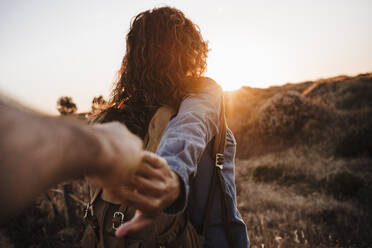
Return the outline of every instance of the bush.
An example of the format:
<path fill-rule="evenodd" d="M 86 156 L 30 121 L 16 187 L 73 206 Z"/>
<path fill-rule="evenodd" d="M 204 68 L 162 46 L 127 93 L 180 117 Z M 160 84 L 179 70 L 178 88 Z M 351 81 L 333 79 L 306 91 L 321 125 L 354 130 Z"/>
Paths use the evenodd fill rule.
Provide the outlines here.
<path fill-rule="evenodd" d="M 357 80 L 353 80 L 348 83 L 340 84 L 339 88 L 338 88 L 336 93 L 337 95 L 335 104 L 337 108 L 345 110 L 354 110 L 358 109 L 369 108 L 372 104 L 372 78 L 367 77 L 365 78 L 362 77 Z"/>
<path fill-rule="evenodd" d="M 347 131 L 342 138 L 340 142 L 336 145 L 335 152 L 335 156 L 346 157 L 358 157 L 362 156 L 367 157 L 372 157 L 372 125 L 367 123 L 364 126 L 356 128 L 352 128 Z"/>
<path fill-rule="evenodd" d="M 312 175 L 307 175 L 297 168 L 293 168 L 283 165 L 272 166 L 270 165 L 262 165 L 255 168 L 252 174 L 253 180 L 257 182 L 271 183 L 275 182 L 279 185 L 286 186 L 297 185 L 296 187 L 301 189 L 301 193 L 305 194 L 309 191 L 312 191 L 312 189 L 315 185 L 315 180 Z M 309 190 L 302 190 L 306 184 L 305 188 Z M 302 187 L 299 185 L 303 185 Z"/>
<path fill-rule="evenodd" d="M 253 173 L 253 178 L 255 181 L 264 182 L 270 182 L 277 181 L 283 176 L 284 172 L 285 171 L 281 168 L 280 167 L 268 166 L 263 165 L 256 168 Z"/>
<path fill-rule="evenodd" d="M 23 211 L 17 216 L 11 217 L 0 229 L 0 247 L 2 247 L 2 235 L 7 239 L 6 242 L 14 245 L 14 247 L 50 247 L 57 248 L 68 247 L 75 248 L 80 247 L 80 240 L 86 224 L 83 218 L 83 206 L 78 204 L 78 202 L 71 204 L 70 226 L 66 226 L 66 221 L 63 214 L 64 209 L 63 198 L 63 194 L 53 191 L 48 191 L 38 197 L 34 203 Z M 85 202 L 89 196 L 87 191 L 85 181 L 81 180 L 71 181 L 74 194 L 77 198 Z M 4 247 L 13 247 L 12 245 Z"/>
<path fill-rule="evenodd" d="M 316 115 L 317 108 L 308 100 L 299 93 L 292 91 L 288 91 L 283 93 L 280 93 L 271 98 L 261 109 L 259 113 L 258 124 L 259 122 L 259 129 L 262 134 L 284 138 L 290 138 L 302 129 L 303 125 L 311 118 Z"/>
<path fill-rule="evenodd" d="M 364 185 L 364 183 L 363 179 L 355 175 L 348 171 L 342 170 L 341 171 L 337 171 L 331 173 L 321 180 L 322 184 L 325 186 L 326 190 L 337 198 L 351 197 L 355 195 Z"/>

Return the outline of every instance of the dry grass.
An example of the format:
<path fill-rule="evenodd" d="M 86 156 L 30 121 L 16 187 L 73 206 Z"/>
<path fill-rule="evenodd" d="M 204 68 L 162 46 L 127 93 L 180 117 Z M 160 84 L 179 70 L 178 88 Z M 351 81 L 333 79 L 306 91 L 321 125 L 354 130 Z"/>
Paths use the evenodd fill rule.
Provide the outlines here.
<path fill-rule="evenodd" d="M 364 205 L 358 201 L 357 196 L 343 196 L 338 198 L 328 192 L 326 187 L 320 184 L 322 178 L 331 172 L 346 167 L 345 161 L 334 161 L 317 157 L 317 164 L 305 159 L 294 159 L 294 151 L 290 151 L 287 157 L 284 151 L 276 155 L 265 156 L 261 158 L 254 158 L 247 160 L 237 160 L 236 174 L 237 178 L 238 206 L 247 225 L 252 247 L 302 247 L 370 247 L 372 243 L 372 219 L 368 205 Z M 274 165 L 268 168 L 279 168 L 275 166 L 286 162 L 287 166 L 280 176 L 267 181 L 255 179 L 255 171 L 262 166 L 269 164 Z M 292 174 L 291 180 L 285 179 L 287 173 Z M 305 169 L 314 165 L 311 170 Z M 300 174 L 297 178 L 294 174 Z"/>
<path fill-rule="evenodd" d="M 363 74 L 356 77 L 339 77 L 294 85 L 289 84 L 281 87 L 275 87 L 264 90 L 247 88 L 235 93 L 231 93 L 227 98 L 231 103 L 229 107 L 229 123 L 237 137 L 238 147 L 236 177 L 239 207 L 247 224 L 252 247 L 372 247 L 372 107 L 372 74 Z M 234 119 L 234 114 L 240 116 Z"/>

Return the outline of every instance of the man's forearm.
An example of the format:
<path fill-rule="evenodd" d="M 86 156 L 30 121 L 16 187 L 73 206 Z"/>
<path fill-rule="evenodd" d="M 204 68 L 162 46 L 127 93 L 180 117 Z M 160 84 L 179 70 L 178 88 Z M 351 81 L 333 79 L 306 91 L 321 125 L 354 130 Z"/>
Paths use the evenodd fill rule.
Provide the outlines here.
<path fill-rule="evenodd" d="M 2 210 L 0 214 L 5 213 L 12 209 L 23 205 L 28 202 L 39 193 L 55 183 L 77 175 L 88 174 L 97 168 L 89 168 L 93 157 L 97 159 L 102 151 L 98 136 L 90 127 L 81 124 L 70 120 L 64 120 L 54 117 L 43 116 L 38 114 L 27 111 L 25 112 L 16 108 L 4 104 L 0 104 L 0 132 L 1 136 L 0 145 L 0 180 L 1 184 L 0 191 L 0 200 L 2 203 Z"/>

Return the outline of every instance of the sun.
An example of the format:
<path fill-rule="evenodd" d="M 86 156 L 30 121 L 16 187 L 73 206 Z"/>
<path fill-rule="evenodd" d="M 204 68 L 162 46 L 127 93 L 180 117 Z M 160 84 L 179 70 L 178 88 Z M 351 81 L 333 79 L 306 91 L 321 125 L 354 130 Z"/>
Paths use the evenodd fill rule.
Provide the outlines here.
<path fill-rule="evenodd" d="M 240 89 L 243 85 L 246 85 L 244 81 L 240 79 L 238 75 L 233 75 L 222 71 L 217 68 L 211 67 L 208 66 L 208 70 L 206 74 L 206 75 L 214 80 L 222 87 L 224 91 L 232 91 Z"/>
<path fill-rule="evenodd" d="M 269 83 L 264 83 L 259 79 L 267 76 L 267 72 L 265 68 L 261 68 L 249 61 L 239 57 L 238 56 L 234 58 L 233 62 L 229 63 L 225 61 L 230 61 L 230 59 L 225 57 L 225 60 L 217 59 L 217 56 L 211 56 L 208 60 L 208 64 L 206 76 L 207 76 L 215 80 L 222 87 L 224 91 L 232 91 L 240 89 L 242 86 L 246 86 L 264 88 L 270 85 L 270 81 L 266 81 Z"/>
<path fill-rule="evenodd" d="M 283 83 L 283 79 L 288 80 L 288 70 L 283 69 L 283 66 L 278 66 L 282 59 L 269 52 L 262 52 L 264 49 L 261 44 L 253 44 L 249 46 L 245 44 L 237 43 L 227 49 L 225 44 L 217 41 L 213 45 L 207 59 L 207 69 L 206 76 L 207 76 L 213 79 L 226 91 L 231 91 L 240 89 L 242 86 L 246 86 L 260 88 L 266 88 L 273 85 L 279 85 Z"/>

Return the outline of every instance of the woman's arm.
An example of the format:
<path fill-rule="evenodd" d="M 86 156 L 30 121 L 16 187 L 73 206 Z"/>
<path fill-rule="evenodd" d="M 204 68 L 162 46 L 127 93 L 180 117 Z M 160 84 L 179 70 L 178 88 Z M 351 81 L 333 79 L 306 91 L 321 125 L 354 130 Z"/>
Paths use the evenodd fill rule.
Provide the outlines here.
<path fill-rule="evenodd" d="M 130 196 L 129 203 L 140 210 L 133 219 L 122 226 L 116 233 L 117 237 L 122 237 L 128 233 L 137 231 L 151 222 L 152 215 L 163 211 L 170 214 L 177 214 L 185 209 L 188 197 L 190 185 L 189 178 L 196 174 L 198 163 L 207 145 L 218 132 L 220 100 L 221 100 L 222 88 L 212 81 L 203 91 L 197 94 L 192 94 L 183 101 L 179 109 L 177 116 L 170 121 L 163 135 L 157 151 L 157 153 L 162 159 L 147 162 L 152 165 L 147 168 L 162 168 L 163 171 L 170 171 L 172 176 L 164 172 L 156 175 L 155 171 L 151 177 L 150 172 L 146 177 L 148 181 L 158 178 L 162 178 L 163 183 L 158 183 L 153 185 L 141 183 L 141 174 L 133 178 L 134 184 L 139 191 L 131 191 L 125 192 L 125 195 Z M 158 196 L 151 193 L 155 189 Z M 159 187 L 160 184 L 170 186 Z M 142 167 L 144 171 L 146 167 Z"/>
<path fill-rule="evenodd" d="M 219 113 L 222 90 L 212 79 L 205 79 L 212 81 L 200 93 L 191 95 L 182 102 L 177 116 L 171 120 L 163 136 L 158 149 L 157 154 L 166 160 L 170 168 L 178 175 L 181 180 L 181 193 L 176 201 L 166 209 L 166 213 L 175 214 L 184 210 L 188 199 L 190 185 L 189 179 L 196 174 L 199 161 L 204 151 L 208 144 L 218 132 L 219 117 Z"/>

